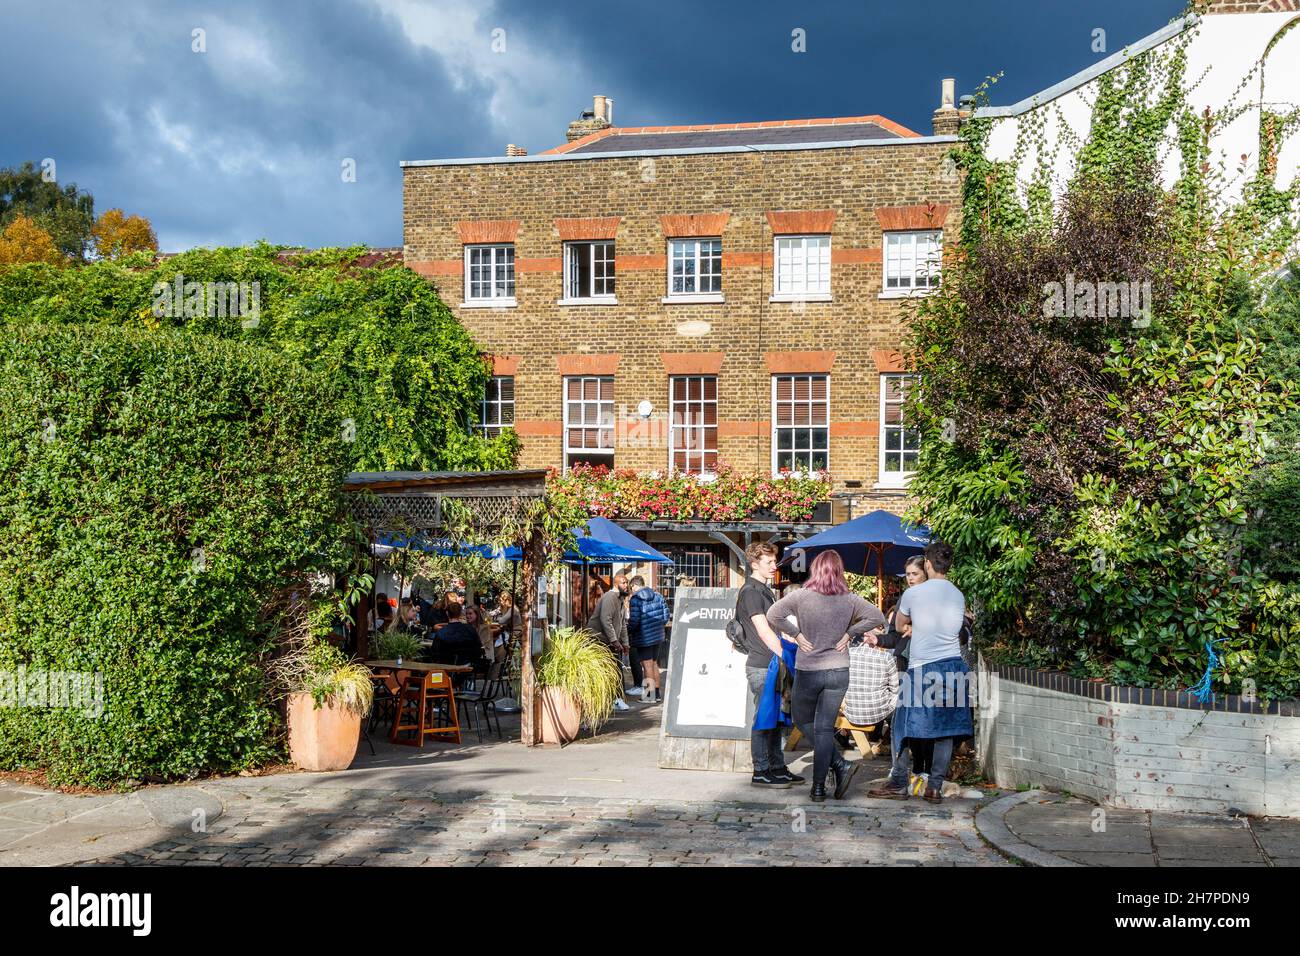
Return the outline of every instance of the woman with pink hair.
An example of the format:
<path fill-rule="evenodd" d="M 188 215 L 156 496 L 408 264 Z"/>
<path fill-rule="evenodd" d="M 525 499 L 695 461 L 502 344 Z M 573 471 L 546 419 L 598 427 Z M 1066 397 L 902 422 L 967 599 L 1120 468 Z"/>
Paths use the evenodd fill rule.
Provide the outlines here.
<path fill-rule="evenodd" d="M 849 681 L 849 638 L 883 627 L 886 619 L 877 607 L 849 590 L 840 556 L 834 551 L 824 551 L 813 560 L 807 584 L 776 602 L 767 612 L 767 620 L 774 629 L 794 636 L 799 647 L 791 705 L 793 721 L 814 746 L 814 768 L 811 798 L 815 803 L 826 800 L 826 775 L 835 774 L 834 798 L 843 799 L 859 763 L 846 760 L 834 741 L 834 728 Z"/>

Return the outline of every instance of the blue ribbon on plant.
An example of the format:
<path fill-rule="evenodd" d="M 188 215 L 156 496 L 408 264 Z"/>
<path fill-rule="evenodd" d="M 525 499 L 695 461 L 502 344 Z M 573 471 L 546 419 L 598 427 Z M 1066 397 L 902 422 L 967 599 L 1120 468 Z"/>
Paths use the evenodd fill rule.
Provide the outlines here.
<path fill-rule="evenodd" d="M 1206 646 L 1208 658 L 1206 669 L 1200 681 L 1188 691 L 1202 704 L 1213 702 L 1215 696 L 1212 689 L 1213 673 L 1220 663 L 1220 659 L 1215 652 L 1214 645 L 1225 639 L 1221 637 L 1218 641 L 1206 640 Z"/>
<path fill-rule="evenodd" d="M 773 655 L 769 664 L 763 691 L 756 709 L 753 727 L 756 730 L 769 730 L 781 726 L 792 726 L 791 717 L 782 711 L 779 679 L 780 665 L 783 660 L 790 673 L 794 672 L 797 650 L 794 645 L 781 641 L 782 653 L 780 657 Z"/>

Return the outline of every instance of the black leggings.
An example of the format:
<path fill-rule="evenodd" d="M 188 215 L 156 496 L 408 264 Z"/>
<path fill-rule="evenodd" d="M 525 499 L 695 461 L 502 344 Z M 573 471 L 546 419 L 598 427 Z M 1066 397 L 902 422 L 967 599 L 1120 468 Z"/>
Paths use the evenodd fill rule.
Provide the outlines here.
<path fill-rule="evenodd" d="M 806 671 L 796 669 L 791 701 L 792 718 L 798 728 L 814 745 L 814 784 L 824 785 L 831 765 L 844 759 L 839 753 L 834 737 L 834 728 L 849 681 L 849 668 Z"/>
<path fill-rule="evenodd" d="M 935 741 L 931 739 L 912 739 L 909 744 L 912 758 L 912 774 L 930 773 L 932 766 Z"/>

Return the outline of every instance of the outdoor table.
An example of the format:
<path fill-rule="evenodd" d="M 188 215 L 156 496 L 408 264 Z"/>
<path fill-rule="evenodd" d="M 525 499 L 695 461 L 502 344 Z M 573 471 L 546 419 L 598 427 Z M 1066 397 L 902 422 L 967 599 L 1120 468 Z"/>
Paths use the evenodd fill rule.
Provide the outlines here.
<path fill-rule="evenodd" d="M 426 735 L 452 735 L 456 744 L 461 742 L 455 695 L 449 681 L 447 688 L 430 694 L 426 686 L 422 686 L 415 701 L 417 710 L 415 724 L 402 724 L 403 703 L 399 700 L 397 714 L 394 719 L 391 739 L 393 743 L 407 743 L 422 747 Z M 392 673 L 403 700 L 408 698 L 406 683 L 408 674 L 417 673 L 426 676 L 435 672 L 450 674 L 473 672 L 473 665 L 441 664 L 416 661 L 399 663 L 395 660 L 374 660 L 365 662 L 372 672 Z M 426 724 L 426 701 L 434 696 L 445 696 L 449 706 L 450 727 L 433 727 Z M 412 742 L 399 739 L 401 730 L 415 730 L 415 738 Z"/>

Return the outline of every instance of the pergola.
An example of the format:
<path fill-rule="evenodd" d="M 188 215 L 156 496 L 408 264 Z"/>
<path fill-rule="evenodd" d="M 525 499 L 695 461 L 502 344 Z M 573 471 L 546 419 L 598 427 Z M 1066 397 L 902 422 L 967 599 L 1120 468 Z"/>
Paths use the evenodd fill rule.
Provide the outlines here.
<path fill-rule="evenodd" d="M 354 472 L 347 477 L 343 487 L 353 494 L 351 509 L 353 516 L 365 527 L 372 543 L 386 534 L 439 533 L 444 527 L 444 502 L 453 501 L 470 513 L 485 538 L 500 528 L 504 520 L 544 496 L 546 469 L 488 472 Z M 520 696 L 522 741 L 529 746 L 540 744 L 540 724 L 532 654 L 540 645 L 545 618 L 536 614 L 538 577 L 543 567 L 543 543 L 539 529 L 526 541 L 517 542 L 523 551 L 522 570 L 524 597 L 520 611 L 525 629 L 521 649 Z M 365 659 L 368 649 L 369 596 L 364 596 L 358 605 L 354 633 L 358 656 Z"/>

